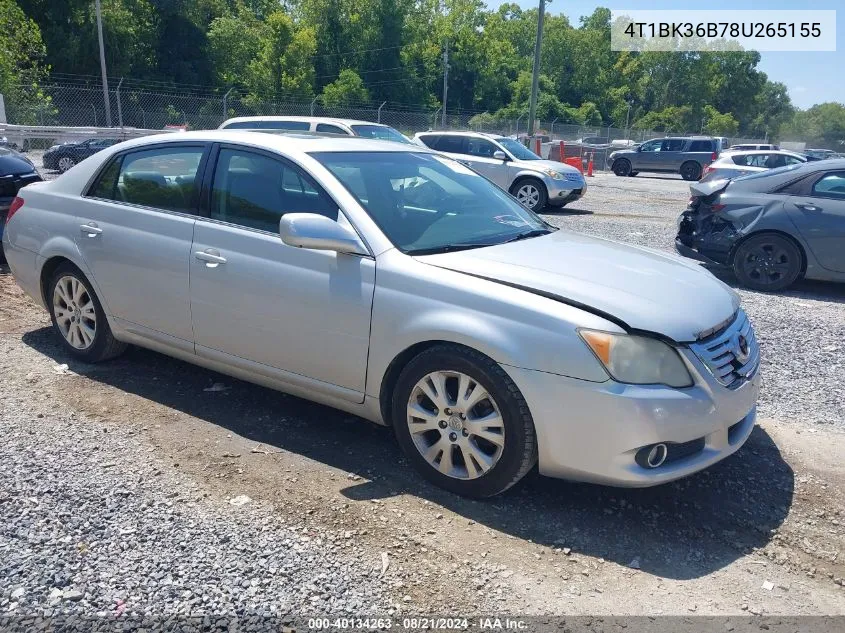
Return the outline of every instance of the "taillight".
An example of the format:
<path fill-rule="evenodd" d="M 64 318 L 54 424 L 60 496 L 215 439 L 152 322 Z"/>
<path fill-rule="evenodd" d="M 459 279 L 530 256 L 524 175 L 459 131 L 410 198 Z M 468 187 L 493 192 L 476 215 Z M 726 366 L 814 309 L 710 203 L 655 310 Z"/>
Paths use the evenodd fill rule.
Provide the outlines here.
<path fill-rule="evenodd" d="M 711 161 L 716 161 L 718 157 L 718 155 L 716 152 L 712 152 L 711 157 Z"/>
<path fill-rule="evenodd" d="M 6 222 L 8 222 L 13 216 L 24 204 L 24 199 L 20 197 L 15 197 L 11 203 L 7 213 Z"/>
<path fill-rule="evenodd" d="M 726 207 L 726 205 L 721 203 L 718 203 L 711 205 L 711 209 L 714 213 L 720 211 Z"/>

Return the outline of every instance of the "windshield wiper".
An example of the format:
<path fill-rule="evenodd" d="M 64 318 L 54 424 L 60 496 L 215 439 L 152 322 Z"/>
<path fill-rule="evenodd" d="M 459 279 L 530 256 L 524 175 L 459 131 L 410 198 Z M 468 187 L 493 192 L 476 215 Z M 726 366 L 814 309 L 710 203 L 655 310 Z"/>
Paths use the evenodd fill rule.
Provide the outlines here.
<path fill-rule="evenodd" d="M 514 242 L 522 240 L 549 234 L 554 231 L 547 229 L 534 229 L 519 234 L 500 243 L 502 244 Z"/>
<path fill-rule="evenodd" d="M 454 244 L 448 244 L 435 247 L 424 248 L 408 250 L 406 254 L 414 256 L 417 255 L 427 255 L 444 253 L 472 249 L 488 246 L 491 244 L 481 243 L 458 243 Z"/>

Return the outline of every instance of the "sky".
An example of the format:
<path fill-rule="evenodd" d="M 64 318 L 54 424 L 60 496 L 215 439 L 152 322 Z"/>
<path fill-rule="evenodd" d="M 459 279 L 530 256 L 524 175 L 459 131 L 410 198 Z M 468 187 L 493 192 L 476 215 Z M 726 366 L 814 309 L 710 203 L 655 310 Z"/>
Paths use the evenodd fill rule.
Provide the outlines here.
<path fill-rule="evenodd" d="M 762 52 L 759 67 L 771 80 L 785 83 L 794 106 L 805 109 L 817 103 L 832 101 L 845 102 L 845 83 L 840 73 L 845 73 L 845 3 L 841 0 L 813 0 L 809 9 L 840 9 L 837 14 L 837 52 Z M 591 14 L 597 6 L 604 6 L 613 10 L 634 9 L 679 9 L 683 8 L 717 10 L 721 9 L 794 10 L 802 8 L 795 0 L 709 0 L 693 3 L 688 7 L 679 6 L 678 0 L 631 0 L 600 2 L 585 0 L 546 0 L 547 12 L 554 14 L 565 13 L 573 25 L 577 25 L 579 16 Z M 512 0 L 524 8 L 536 8 L 539 0 Z M 488 7 L 495 8 L 508 2 L 506 0 L 485 0 Z"/>

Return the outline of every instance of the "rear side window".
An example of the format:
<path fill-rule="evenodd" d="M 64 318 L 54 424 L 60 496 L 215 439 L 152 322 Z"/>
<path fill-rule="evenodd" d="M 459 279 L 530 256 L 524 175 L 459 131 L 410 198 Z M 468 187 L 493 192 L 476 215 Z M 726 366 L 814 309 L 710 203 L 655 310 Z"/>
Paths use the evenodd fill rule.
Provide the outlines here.
<path fill-rule="evenodd" d="M 666 152 L 675 152 L 683 150 L 684 143 L 684 139 L 666 139 L 662 142 L 661 151 Z"/>
<path fill-rule="evenodd" d="M 339 127 L 331 124 L 319 123 L 316 127 L 316 132 L 328 133 L 342 135 L 349 135 L 346 131 Z"/>
<path fill-rule="evenodd" d="M 89 194 L 96 197 L 166 210 L 193 213 L 196 209 L 198 189 L 197 174 L 204 151 L 203 147 L 164 147 L 128 153 L 117 158 L 106 168 Z"/>
<path fill-rule="evenodd" d="M 466 147 L 465 137 L 454 135 L 444 135 L 438 138 L 437 144 L 430 147 L 438 151 L 453 153 L 466 153 L 465 145 Z"/>
<path fill-rule="evenodd" d="M 690 147 L 688 151 L 693 152 L 710 152 L 714 151 L 713 142 L 706 140 L 695 140 L 690 143 Z"/>
<path fill-rule="evenodd" d="M 298 212 L 318 213 L 337 221 L 338 207 L 327 195 L 322 192 L 304 172 L 288 163 L 260 154 L 242 150 L 223 148 L 219 153 L 213 183 L 210 217 L 216 220 L 273 233 L 278 233 L 279 221 L 285 213 Z"/>
<path fill-rule="evenodd" d="M 418 137 L 421 142 L 428 147 L 434 149 L 439 141 L 440 137 L 439 135 L 422 135 Z"/>
<path fill-rule="evenodd" d="M 839 172 L 831 172 L 826 174 L 813 185 L 812 192 L 812 196 L 835 198 L 845 200 L 845 172 L 841 171 Z"/>

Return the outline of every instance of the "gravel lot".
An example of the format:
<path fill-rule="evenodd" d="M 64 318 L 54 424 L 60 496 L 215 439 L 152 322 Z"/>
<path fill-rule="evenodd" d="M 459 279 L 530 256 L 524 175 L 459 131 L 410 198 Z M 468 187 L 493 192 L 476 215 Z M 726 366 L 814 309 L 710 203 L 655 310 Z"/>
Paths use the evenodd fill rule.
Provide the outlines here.
<path fill-rule="evenodd" d="M 96 624 L 147 628 L 191 615 L 215 623 L 234 616 L 257 627 L 293 614 L 353 615 L 554 614 L 845 614 L 845 401 L 842 353 L 845 337 L 845 290 L 834 285 L 804 284 L 782 296 L 740 291 L 765 349 L 760 424 L 742 451 L 705 473 L 653 490 L 621 490 L 549 480 L 532 473 L 518 489 L 488 502 L 464 501 L 425 484 L 404 462 L 390 432 L 330 409 L 209 372 L 145 350 L 133 349 L 116 361 L 96 366 L 74 363 L 60 350 L 45 313 L 19 292 L 7 270 L 0 268 L 0 549 L 0 628 L 36 629 L 36 619 L 76 614 L 79 631 Z M 675 218 L 686 202 L 687 182 L 643 176 L 626 180 L 599 173 L 583 202 L 545 217 L 559 226 L 670 251 Z M 226 391 L 203 391 L 217 381 Z"/>

